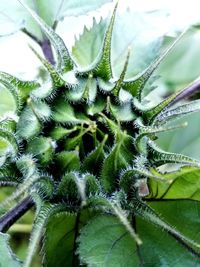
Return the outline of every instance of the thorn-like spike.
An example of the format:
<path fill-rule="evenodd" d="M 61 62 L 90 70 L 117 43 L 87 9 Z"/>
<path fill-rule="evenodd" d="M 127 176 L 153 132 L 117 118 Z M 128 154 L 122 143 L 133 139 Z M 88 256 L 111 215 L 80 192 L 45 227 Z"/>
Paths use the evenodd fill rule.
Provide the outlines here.
<path fill-rule="evenodd" d="M 167 152 L 158 147 L 155 142 L 154 142 L 149 139 L 147 145 L 148 143 L 149 151 L 149 155 L 152 161 L 155 165 L 160 165 L 168 163 L 174 163 L 187 164 L 198 167 L 200 166 L 200 162 L 197 160 L 188 156 L 187 156 L 180 154 L 169 152 Z"/>
<path fill-rule="evenodd" d="M 155 126 L 139 127 L 139 129 L 140 129 L 138 134 L 135 139 L 135 143 L 136 147 L 140 153 L 141 152 L 143 151 L 141 142 L 142 140 L 145 136 L 150 136 L 148 137 L 154 136 L 154 134 L 158 133 L 172 131 L 181 128 L 187 127 L 187 122 L 185 122 L 183 123 L 178 125 L 172 126 L 167 126 L 169 127 L 164 126 L 154 127 Z"/>
<path fill-rule="evenodd" d="M 163 53 L 159 56 L 143 71 L 134 77 L 123 82 L 123 88 L 132 94 L 132 96 L 137 97 L 137 98 L 140 102 L 142 97 L 142 92 L 144 87 L 146 83 L 162 61 L 164 60 L 169 53 L 174 47 L 180 39 L 181 39 L 185 32 L 184 32 L 180 34 L 180 35 Z"/>
<path fill-rule="evenodd" d="M 62 79 L 60 75 L 55 69 L 46 59 L 42 58 L 39 54 L 33 47 L 29 45 L 30 48 L 37 57 L 48 71 L 49 72 L 52 79 L 53 83 L 56 88 L 63 86 L 65 83 L 63 79 Z"/>
<path fill-rule="evenodd" d="M 118 2 L 117 2 L 114 8 L 112 16 L 106 32 L 103 44 L 102 54 L 100 60 L 97 65 L 94 72 L 95 74 L 100 76 L 104 78 L 106 80 L 108 80 L 112 78 L 112 74 L 111 57 L 111 43 L 113 30 L 116 13 L 118 4 Z"/>
<path fill-rule="evenodd" d="M 67 47 L 66 47 L 64 42 L 60 36 L 56 34 L 54 30 L 45 23 L 47 22 L 44 21 L 31 9 L 29 7 L 25 2 L 21 0 L 17 0 L 29 13 L 40 26 L 44 32 L 48 37 L 55 49 L 56 51 L 58 64 L 57 62 L 57 67 L 59 71 L 64 72 L 71 70 L 73 68 L 73 64 L 68 51 Z"/>
<path fill-rule="evenodd" d="M 200 100 L 197 100 L 181 105 L 172 109 L 167 109 L 167 110 L 162 112 L 155 118 L 154 125 L 160 124 L 164 124 L 167 123 L 172 120 L 175 119 L 182 117 L 183 117 L 188 114 L 194 112 L 196 112 L 200 110 Z"/>
<path fill-rule="evenodd" d="M 162 116 L 160 115 L 164 113 L 162 112 L 167 112 L 169 107 L 176 103 L 177 102 L 176 100 L 180 97 L 178 96 L 184 95 L 184 93 L 188 91 L 188 88 L 192 87 L 192 85 L 199 87 L 199 81 L 196 81 L 194 82 L 182 90 L 174 93 L 174 94 L 171 95 L 156 106 L 150 109 L 144 110 L 143 115 L 145 117 L 143 118 L 148 120 L 149 124 L 153 123 L 157 118 L 157 117 Z M 194 104 L 194 111 L 198 109 Z M 189 104 L 192 105 L 192 103 Z"/>
<path fill-rule="evenodd" d="M 129 45 L 128 50 L 126 58 L 123 69 L 120 76 L 119 80 L 116 82 L 115 86 L 112 91 L 115 96 L 118 96 L 118 94 L 122 86 L 126 73 L 129 61 L 131 51 L 131 47 Z"/>

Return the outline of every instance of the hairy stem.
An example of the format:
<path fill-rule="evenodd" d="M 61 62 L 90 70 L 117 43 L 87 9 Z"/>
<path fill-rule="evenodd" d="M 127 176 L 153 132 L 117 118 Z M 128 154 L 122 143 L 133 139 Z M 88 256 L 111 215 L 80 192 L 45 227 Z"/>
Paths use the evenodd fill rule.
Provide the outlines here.
<path fill-rule="evenodd" d="M 28 31 L 25 29 L 22 30 L 22 31 L 38 44 L 41 48 L 46 59 L 53 65 L 55 65 L 55 63 L 52 47 L 50 41 L 45 36 L 43 41 L 41 41 L 36 37 Z"/>
<path fill-rule="evenodd" d="M 187 87 L 181 92 L 177 96 L 170 104 L 169 106 L 171 106 L 183 99 L 190 96 L 195 92 L 199 90 L 200 92 L 200 79 L 198 79 L 198 80 L 191 84 Z"/>
<path fill-rule="evenodd" d="M 52 48 L 51 44 L 49 40 L 50 39 L 44 39 L 41 43 L 40 41 L 40 45 L 44 55 L 47 60 L 53 65 L 55 65 L 55 62 Z"/>
<path fill-rule="evenodd" d="M 144 263 L 143 259 L 141 255 L 140 248 L 140 247 L 136 242 L 136 248 L 138 257 L 140 260 L 140 267 L 144 267 Z M 135 215 L 132 214 L 131 217 L 131 224 L 135 232 L 136 234 L 137 232 L 136 223 L 136 219 Z"/>
<path fill-rule="evenodd" d="M 0 232 L 5 232 L 20 218 L 31 208 L 34 204 L 33 200 L 29 197 L 27 197 L 18 204 L 13 208 L 10 210 L 4 215 L 0 218 Z"/>

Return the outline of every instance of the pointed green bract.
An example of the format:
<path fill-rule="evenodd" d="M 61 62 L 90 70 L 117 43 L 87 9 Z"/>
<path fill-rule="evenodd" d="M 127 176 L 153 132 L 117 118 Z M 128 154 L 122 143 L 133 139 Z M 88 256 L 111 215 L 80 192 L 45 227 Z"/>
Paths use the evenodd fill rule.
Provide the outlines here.
<path fill-rule="evenodd" d="M 173 48 L 180 39 L 181 38 L 183 34 L 181 34 L 161 55 L 157 58 L 141 73 L 132 79 L 124 81 L 123 86 L 123 88 L 132 94 L 132 95 L 137 97 L 139 101 L 141 101 L 142 93 L 144 87 L 147 82 L 153 73 L 168 54 Z"/>
<path fill-rule="evenodd" d="M 149 141 L 148 143 L 149 149 L 150 147 L 149 152 L 151 155 L 153 162 L 154 160 L 155 165 L 159 164 L 160 165 L 167 163 L 175 163 L 188 164 L 192 166 L 196 166 L 198 167 L 200 166 L 200 162 L 197 160 L 187 156 L 180 154 L 173 153 L 167 152 L 158 147 L 153 141 Z"/>
<path fill-rule="evenodd" d="M 93 151 L 85 158 L 81 167 L 81 170 L 84 172 L 88 172 L 93 174 L 97 174 L 99 173 L 103 162 L 105 158 L 105 154 L 104 149 L 105 144 L 108 138 L 108 135 L 105 135 L 104 139 L 94 151 Z"/>
<path fill-rule="evenodd" d="M 189 113 L 196 112 L 200 110 L 200 102 L 199 100 L 195 100 L 190 103 L 188 103 L 180 105 L 177 107 L 169 109 L 160 113 L 159 116 L 157 116 L 155 121 L 154 124 L 162 123 L 162 124 L 172 120 L 175 119 L 177 119 L 183 117 Z"/>
<path fill-rule="evenodd" d="M 20 91 L 18 92 L 24 101 L 24 97 L 26 99 L 30 92 L 40 86 L 40 84 L 36 81 L 25 81 L 21 80 L 16 77 L 4 72 L 0 72 L 0 79 L 2 82 L 6 82 L 8 85 L 8 83 L 12 86 L 18 89 Z"/>
<path fill-rule="evenodd" d="M 116 95 L 118 95 L 119 91 L 121 88 L 122 87 L 125 76 L 127 69 L 130 55 L 131 51 L 129 47 L 128 50 L 128 51 L 126 59 L 124 66 L 124 67 L 121 74 L 119 79 L 116 83 L 114 88 L 113 89 L 113 93 Z"/>
<path fill-rule="evenodd" d="M 98 63 L 97 66 L 95 66 L 94 72 L 96 76 L 99 76 L 105 79 L 106 80 L 108 80 L 113 77 L 112 76 L 111 56 L 111 44 L 113 28 L 116 14 L 117 9 L 117 5 L 116 3 L 114 10 L 109 24 L 106 32 L 105 35 L 103 43 L 102 54 Z"/>
<path fill-rule="evenodd" d="M 78 153 L 78 151 L 64 151 L 62 152 L 57 154 L 56 157 L 56 162 L 59 169 L 58 171 L 61 173 L 70 171 L 77 170 L 80 168 L 80 161 Z"/>
<path fill-rule="evenodd" d="M 40 56 L 33 47 L 30 47 L 31 49 L 41 62 L 47 70 L 49 73 L 53 81 L 55 88 L 64 86 L 65 82 L 62 79 L 60 75 L 48 61 Z"/>
<path fill-rule="evenodd" d="M 155 141 L 161 132 L 167 132 L 187 125 L 183 123 L 167 125 L 177 118 L 199 110 L 199 100 L 191 101 L 175 107 L 173 105 L 198 88 L 198 81 L 163 100 L 155 107 L 149 96 L 143 98 L 144 87 L 152 82 L 151 77 L 158 66 L 178 40 L 159 56 L 158 52 L 162 39 L 160 35 L 153 40 L 145 28 L 151 29 L 144 18 L 136 13 L 129 19 L 129 11 L 125 11 L 127 27 L 122 27 L 121 14 L 116 18 L 117 4 L 110 19 L 93 20 L 92 29 L 84 28 L 83 33 L 75 43 L 71 56 L 61 38 L 33 11 L 25 5 L 29 12 L 55 47 L 57 68 L 44 59 L 33 49 L 35 54 L 46 69 L 46 74 L 40 78 L 40 82 L 27 82 L 5 73 L 0 73 L 1 94 L 2 98 L 0 114 L 0 185 L 18 188 L 0 203 L 0 207 L 3 213 L 16 201 L 23 199 L 14 209 L 0 217 L 0 226 L 3 232 L 8 226 L 6 220 L 15 215 L 15 211 L 28 202 L 31 206 L 33 201 L 36 207 L 32 233 L 27 257 L 23 266 L 28 267 L 32 264 L 33 255 L 42 242 L 43 266 L 79 266 L 83 265 L 104 267 L 133 266 L 169 266 L 182 267 L 185 263 L 189 266 L 199 266 L 199 237 L 192 236 L 193 228 L 196 235 L 198 229 L 199 202 L 198 185 L 200 165 L 199 161 L 184 155 L 163 151 Z M 3 94 L 8 94 L 13 106 L 10 110 Z M 175 199 L 172 206 L 164 201 Z M 131 33 L 126 33 L 126 28 L 131 26 Z M 66 3 L 61 1 L 60 12 Z M 91 0 L 88 5 L 98 3 Z M 170 168 L 177 170 L 170 173 Z M 192 226 L 186 225 L 188 220 Z M 195 205 L 190 200 L 195 201 Z"/>
<path fill-rule="evenodd" d="M 34 19 L 40 26 L 44 32 L 48 37 L 52 43 L 57 53 L 58 66 L 57 66 L 59 71 L 66 71 L 71 70 L 73 65 L 72 64 L 71 57 L 70 59 L 69 53 L 62 39 L 56 34 L 54 30 L 45 23 L 41 18 L 22 1 L 20 0 L 18 0 L 27 10 Z"/>
<path fill-rule="evenodd" d="M 101 175 L 102 182 L 106 192 L 107 192 L 111 193 L 116 186 L 118 182 L 120 171 L 128 167 L 131 163 L 133 159 L 132 156 L 133 151 L 131 151 L 133 139 L 132 141 L 131 137 L 126 134 L 122 134 L 119 138 L 121 140 L 118 140 L 117 144 L 115 144 L 112 150 L 106 158 L 104 162 L 103 163 Z"/>

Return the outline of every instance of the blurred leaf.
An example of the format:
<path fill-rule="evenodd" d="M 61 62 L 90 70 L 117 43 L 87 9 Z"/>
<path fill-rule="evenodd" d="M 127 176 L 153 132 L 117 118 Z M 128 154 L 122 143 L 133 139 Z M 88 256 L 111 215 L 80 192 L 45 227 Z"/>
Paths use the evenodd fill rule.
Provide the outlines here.
<path fill-rule="evenodd" d="M 24 2 L 28 4 L 30 8 L 32 8 L 48 25 L 53 26 L 55 21 L 63 19 L 64 16 L 78 16 L 97 9 L 107 2 L 111 2 L 111 0 L 93 0 L 89 2 L 85 0 L 56 0 L 58 1 L 50 0 L 49 1 L 43 0 L 35 0 L 37 1 L 29 0 L 24 0 Z M 13 31 L 16 27 L 16 25 L 24 24 L 26 30 L 41 41 L 44 37 L 42 32 L 40 28 L 30 15 L 20 3 L 16 0 L 12 0 L 8 1 L 4 0 L 1 0 L 0 7 L 0 21 L 2 21 L 2 30 L 0 27 L 0 34 L 3 32 L 5 35 L 5 24 L 3 24 L 3 21 L 10 22 L 7 32 Z M 11 24 L 14 24 L 12 29 Z"/>
<path fill-rule="evenodd" d="M 172 132 L 160 133 L 157 142 L 164 150 L 172 152 L 181 153 L 188 156 L 198 159 L 200 159 L 200 123 L 199 125 L 200 113 L 198 112 L 195 113 L 187 116 L 186 117 L 182 119 L 177 120 L 175 124 L 179 124 L 184 122 L 188 122 L 188 126 L 186 128 L 182 129 L 178 129 Z"/>
<path fill-rule="evenodd" d="M 138 229 L 138 233 L 143 243 L 139 248 L 139 255 L 141 255 L 143 266 L 164 267 L 166 266 L 171 267 L 175 267 L 192 266 L 199 267 L 200 265 L 199 256 L 195 257 L 195 255 L 190 252 L 188 248 L 180 243 L 162 229 L 160 229 L 151 224 L 144 221 L 140 219 L 136 219 L 136 229 Z M 184 235 L 191 239 L 195 240 L 196 242 L 200 241 L 199 225 L 197 222 L 199 221 L 200 203 L 195 201 L 182 200 L 180 201 L 172 200 L 170 201 L 160 201 L 148 202 L 153 209 L 159 214 L 161 215 L 163 220 L 172 225 L 180 232 Z"/>
<path fill-rule="evenodd" d="M 16 110 L 16 104 L 15 100 L 9 91 L 1 84 L 0 91 L 0 96 L 1 94 L 0 101 L 0 118 L 4 116 L 5 115 L 7 114 L 5 113 L 11 112 L 9 113 L 17 111 Z"/>
<path fill-rule="evenodd" d="M 8 244 L 8 240 L 9 236 L 6 234 L 0 233 L 0 266 L 3 267 L 18 267 L 22 266 L 18 260 L 17 260 L 15 256 L 12 252 L 11 249 Z"/>
<path fill-rule="evenodd" d="M 112 40 L 112 65 L 114 69 L 114 74 L 119 77 L 123 68 L 126 58 L 129 47 L 130 51 L 130 55 L 129 62 L 125 78 L 130 78 L 134 76 L 146 68 L 158 55 L 164 32 L 161 33 L 159 29 L 152 23 L 152 17 L 155 17 L 160 14 L 156 12 L 149 13 L 141 12 L 132 12 L 127 10 L 124 14 L 116 16 L 116 21 L 114 25 L 114 32 Z"/>
<path fill-rule="evenodd" d="M 159 71 L 161 78 L 162 82 L 166 83 L 170 91 L 173 87 L 175 89 L 186 84 L 187 84 L 197 78 L 200 74 L 200 66 L 198 63 L 200 59 L 199 51 L 200 39 L 200 32 L 196 30 L 192 29 L 186 32 L 185 34 L 173 50 L 161 65 Z M 170 41 L 171 43 L 171 38 Z"/>
<path fill-rule="evenodd" d="M 54 9 L 57 10 L 56 19 L 60 20 L 61 19 L 65 16 L 77 16 L 84 15 L 89 12 L 95 10 L 99 8 L 103 5 L 109 2 L 111 2 L 114 0 L 89 0 L 91 1 L 83 0 L 63 0 L 55 1 L 51 0 L 52 4 L 50 5 L 54 6 Z"/>
<path fill-rule="evenodd" d="M 170 183 L 166 183 L 158 181 L 151 179 L 149 181 L 150 193 L 149 198 L 162 199 L 189 199 L 196 200 L 200 201 L 200 168 L 191 167 L 189 166 L 185 166 L 180 169 L 180 170 L 168 173 L 162 174 L 156 173 L 158 172 L 154 171 L 154 174 L 159 177 L 159 176 L 169 181 L 171 181 Z"/>

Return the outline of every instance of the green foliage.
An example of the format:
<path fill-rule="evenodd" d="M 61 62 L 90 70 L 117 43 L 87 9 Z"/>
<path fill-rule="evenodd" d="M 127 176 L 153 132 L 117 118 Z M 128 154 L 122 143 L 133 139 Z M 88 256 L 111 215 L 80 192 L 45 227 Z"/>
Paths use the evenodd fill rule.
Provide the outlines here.
<path fill-rule="evenodd" d="M 6 214 L 0 219 L 0 227 L 9 215 L 6 211 L 13 202 L 28 195 L 36 205 L 35 217 L 29 245 L 24 263 L 25 267 L 31 266 L 32 259 L 41 240 L 42 246 L 43 266 L 79 266 L 83 265 L 100 267 L 137 266 L 200 266 L 200 242 L 198 230 L 199 199 L 199 187 L 200 161 L 179 153 L 164 151 L 156 140 L 158 135 L 183 127 L 183 123 L 177 125 L 175 120 L 188 114 L 199 110 L 199 99 L 171 107 L 188 91 L 188 87 L 171 95 L 156 105 L 149 105 L 144 91 L 158 66 L 180 39 L 181 35 L 165 51 L 159 52 L 162 41 L 161 37 L 145 39 L 143 29 L 152 30 L 151 26 L 145 24 L 140 15 L 131 16 L 126 12 L 127 20 L 136 32 L 125 31 L 120 19 L 116 4 L 109 19 L 94 21 L 91 29 L 85 29 L 75 44 L 70 54 L 63 40 L 51 27 L 59 17 L 65 14 L 65 8 L 69 9 L 67 14 L 79 14 L 84 1 L 80 1 L 76 9 L 77 2 L 63 1 L 58 13 L 58 1 L 48 3 L 54 14 L 49 21 L 46 11 L 49 10 L 42 0 L 36 12 L 24 2 L 19 1 L 24 7 L 23 12 L 27 11 L 27 26 L 30 18 L 36 26 L 31 28 L 38 39 L 48 38 L 55 51 L 56 61 L 55 65 L 42 57 L 38 52 L 32 49 L 46 70 L 48 78 L 41 82 L 24 81 L 5 73 L 0 73 L 0 83 L 3 89 L 0 129 L 0 185 L 18 186 L 16 190 L 0 204 L 1 212 Z M 0 253 L 14 262 L 12 266 L 21 266 L 10 251 L 5 234 L 1 234 L 1 244 Z M 85 11 L 92 10 L 106 1 L 92 1 L 85 6 Z M 9 110 L 4 93 L 9 97 L 12 106 Z M 173 163 L 176 168 L 172 173 L 169 168 Z M 8 263 L 6 259 L 1 265 L 6 267 Z"/>
<path fill-rule="evenodd" d="M 21 264 L 16 258 L 12 252 L 9 246 L 8 242 L 8 238 L 9 238 L 7 234 L 0 233 L 0 244 L 1 248 L 0 257 L 0 262 L 1 266 L 15 267 L 19 267 L 22 266 Z"/>
<path fill-rule="evenodd" d="M 96 267 L 104 266 L 108 266 L 112 267 L 117 266 L 135 266 L 139 265 L 139 260 L 137 256 L 137 247 L 135 241 L 127 231 L 125 227 L 120 222 L 116 217 L 108 215 L 100 215 L 88 223 L 88 225 L 81 231 L 81 235 L 79 241 L 80 242 L 79 253 L 83 262 L 85 262 L 90 266 L 98 266 Z"/>
<path fill-rule="evenodd" d="M 66 16 L 77 16 L 85 14 L 91 11 L 95 10 L 100 7 L 104 4 L 110 2 L 109 0 L 91 0 L 89 4 L 86 0 L 76 1 L 61 0 L 55 1 L 51 0 L 47 2 L 46 0 L 32 1 L 34 0 L 27 0 L 23 1 L 40 16 L 48 25 L 52 27 L 56 25 L 58 21 L 62 20 Z M 0 18 L 5 21 L 8 20 L 12 24 L 13 24 L 12 28 L 15 29 L 17 24 L 19 29 L 25 27 L 27 32 L 29 33 L 39 40 L 42 41 L 45 37 L 40 27 L 31 16 L 20 4 L 17 0 L 13 0 L 8 2 L 4 0 L 1 1 L 1 12 Z M 3 29 L 0 29 L 0 32 L 4 32 Z"/>
<path fill-rule="evenodd" d="M 192 166 L 188 167 L 185 166 L 179 170 L 179 172 L 173 171 L 175 172 L 161 174 L 161 177 L 166 177 L 164 178 L 170 181 L 170 183 L 169 184 L 165 183 L 166 184 L 158 182 L 160 181 L 151 180 L 149 181 L 151 185 L 150 187 L 152 191 L 149 196 L 150 198 L 167 199 L 189 199 L 198 200 L 198 202 L 200 197 L 199 194 L 199 168 L 191 167 Z M 154 175 L 160 176 L 159 172 Z M 185 187 L 185 184 L 187 184 L 187 187 Z"/>

